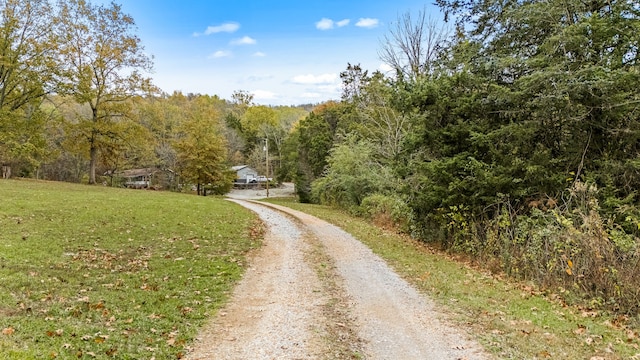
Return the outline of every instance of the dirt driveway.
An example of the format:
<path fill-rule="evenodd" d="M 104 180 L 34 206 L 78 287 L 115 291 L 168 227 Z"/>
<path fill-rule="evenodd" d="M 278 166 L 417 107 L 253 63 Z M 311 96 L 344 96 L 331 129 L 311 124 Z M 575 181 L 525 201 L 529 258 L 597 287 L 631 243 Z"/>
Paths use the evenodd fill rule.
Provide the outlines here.
<path fill-rule="evenodd" d="M 269 196 L 267 196 L 267 189 L 262 187 L 253 189 L 234 189 L 229 193 L 225 195 L 228 197 L 234 199 L 242 199 L 246 200 L 253 199 L 261 199 L 269 197 L 288 197 L 295 196 L 295 188 L 293 183 L 283 183 L 275 187 L 271 187 L 269 190 Z"/>
<path fill-rule="evenodd" d="M 431 359 L 490 359 L 479 345 L 469 340 L 464 332 L 442 321 L 430 300 L 412 288 L 366 247 L 341 229 L 309 215 L 283 207 L 236 199 L 237 203 L 257 213 L 269 228 L 264 245 L 250 261 L 250 267 L 235 290 L 229 303 L 202 332 L 187 359 Z"/>

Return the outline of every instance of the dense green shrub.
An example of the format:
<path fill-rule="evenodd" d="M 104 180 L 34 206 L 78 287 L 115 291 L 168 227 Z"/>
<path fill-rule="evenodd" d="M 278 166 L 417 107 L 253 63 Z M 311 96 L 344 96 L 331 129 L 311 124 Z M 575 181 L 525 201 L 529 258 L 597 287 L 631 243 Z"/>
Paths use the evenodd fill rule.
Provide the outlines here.
<path fill-rule="evenodd" d="M 410 233 L 411 218 L 411 210 L 404 199 L 397 195 L 387 195 L 375 193 L 364 198 L 361 204 L 362 213 L 366 215 L 380 225 L 393 228 L 406 233 Z"/>
<path fill-rule="evenodd" d="M 312 183 L 312 196 L 315 202 L 343 207 L 357 213 L 363 200 L 371 194 L 381 192 L 388 192 L 395 187 L 396 180 L 390 170 L 378 163 L 374 157 L 373 147 L 369 142 L 360 140 L 350 135 L 343 142 L 332 149 L 328 159 L 328 167 L 323 176 Z"/>

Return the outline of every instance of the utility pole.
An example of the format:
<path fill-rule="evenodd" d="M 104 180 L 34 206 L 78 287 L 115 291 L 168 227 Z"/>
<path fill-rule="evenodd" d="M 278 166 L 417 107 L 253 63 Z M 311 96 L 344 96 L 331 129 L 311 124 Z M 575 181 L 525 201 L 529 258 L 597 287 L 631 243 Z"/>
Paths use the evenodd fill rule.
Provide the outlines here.
<path fill-rule="evenodd" d="M 269 195 L 269 161 L 268 142 L 268 138 L 265 138 L 265 147 L 266 157 L 265 155 L 266 161 L 266 196 L 268 199 Z"/>

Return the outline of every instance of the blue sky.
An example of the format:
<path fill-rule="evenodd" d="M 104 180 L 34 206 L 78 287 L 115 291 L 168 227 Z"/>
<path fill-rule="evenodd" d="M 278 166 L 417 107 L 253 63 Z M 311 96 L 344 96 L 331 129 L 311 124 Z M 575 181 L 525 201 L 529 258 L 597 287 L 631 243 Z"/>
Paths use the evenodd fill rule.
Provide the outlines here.
<path fill-rule="evenodd" d="M 309 0 L 305 1 L 277 0 L 182 0 L 116 0 L 122 7 L 123 12 L 133 16 L 146 52 L 154 56 L 154 82 L 167 94 L 176 91 L 214 95 L 229 99 L 234 90 L 244 90 L 253 94 L 256 104 L 291 105 L 322 102 L 331 99 L 339 99 L 341 93 L 339 74 L 347 68 L 347 63 L 358 64 L 370 71 L 380 69 L 382 63 L 378 56 L 381 40 L 399 16 L 409 11 L 416 13 L 425 7 L 432 17 L 440 17 L 438 9 L 423 0 L 395 0 L 391 1 L 369 0 Z"/>

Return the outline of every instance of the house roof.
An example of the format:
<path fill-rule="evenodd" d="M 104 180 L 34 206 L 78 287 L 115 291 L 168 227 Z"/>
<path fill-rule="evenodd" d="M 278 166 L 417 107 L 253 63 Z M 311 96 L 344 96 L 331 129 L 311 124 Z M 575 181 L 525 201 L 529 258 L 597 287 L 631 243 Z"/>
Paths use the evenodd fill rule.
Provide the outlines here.
<path fill-rule="evenodd" d="M 248 167 L 248 165 L 239 165 L 237 166 L 232 166 L 231 170 L 236 171 L 236 172 Z"/>
<path fill-rule="evenodd" d="M 133 169 L 125 170 L 121 172 L 121 176 L 127 178 L 142 176 L 149 176 L 153 174 L 157 170 L 154 168 L 142 168 L 140 169 Z"/>

